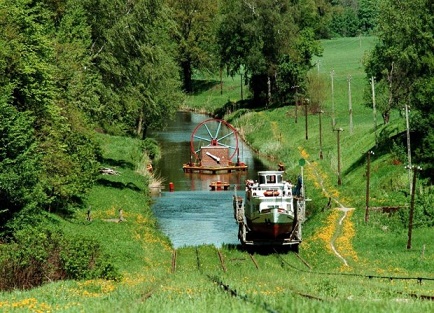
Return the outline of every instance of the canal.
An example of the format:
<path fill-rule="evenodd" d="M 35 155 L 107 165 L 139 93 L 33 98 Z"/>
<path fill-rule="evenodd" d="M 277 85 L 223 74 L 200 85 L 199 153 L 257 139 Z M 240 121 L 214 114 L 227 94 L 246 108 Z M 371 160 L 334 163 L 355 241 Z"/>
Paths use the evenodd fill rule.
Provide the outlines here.
<path fill-rule="evenodd" d="M 149 135 L 158 141 L 162 149 L 162 157 L 154 166 L 154 174 L 163 180 L 164 187 L 159 195 L 154 197 L 153 211 L 159 223 L 161 229 L 170 239 L 175 248 L 208 244 L 220 247 L 224 244 L 238 244 L 237 234 L 238 228 L 233 217 L 232 202 L 232 196 L 234 192 L 234 186 L 237 184 L 240 195 L 244 189 L 244 179 L 256 177 L 256 171 L 268 169 L 240 139 L 237 140 L 240 161 L 248 164 L 248 170 L 239 172 L 215 174 L 184 173 L 183 164 L 189 162 L 191 153 L 191 137 L 197 126 L 210 117 L 206 115 L 188 112 L 178 112 L 174 121 L 163 131 L 151 131 Z M 229 182 L 231 187 L 228 191 L 211 191 L 209 184 L 214 181 Z M 174 191 L 168 190 L 171 182 L 174 187 Z"/>

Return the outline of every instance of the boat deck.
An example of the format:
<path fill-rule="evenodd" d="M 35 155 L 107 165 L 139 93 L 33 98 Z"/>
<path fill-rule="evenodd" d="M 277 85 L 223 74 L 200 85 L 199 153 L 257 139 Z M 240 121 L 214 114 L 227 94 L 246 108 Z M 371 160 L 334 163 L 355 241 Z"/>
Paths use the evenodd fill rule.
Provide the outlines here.
<path fill-rule="evenodd" d="M 184 164 L 183 167 L 183 171 L 186 173 L 205 173 L 214 174 L 224 172 L 229 173 L 239 171 L 246 171 L 248 168 L 248 166 L 244 164 L 239 165 L 217 166 L 204 166 L 196 165 Z"/>
<path fill-rule="evenodd" d="M 217 182 L 213 182 L 208 186 L 212 189 L 210 190 L 228 190 L 230 186 L 231 185 L 227 182 L 215 181 Z"/>

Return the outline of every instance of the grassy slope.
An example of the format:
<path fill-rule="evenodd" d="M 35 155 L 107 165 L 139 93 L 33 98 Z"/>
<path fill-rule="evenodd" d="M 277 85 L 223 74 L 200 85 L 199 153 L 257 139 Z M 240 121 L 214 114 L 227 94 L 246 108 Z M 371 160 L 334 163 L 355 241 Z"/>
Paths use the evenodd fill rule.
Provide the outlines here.
<path fill-rule="evenodd" d="M 232 119 L 234 115 L 226 115 L 242 132 L 254 148 L 278 161 L 284 161 L 291 177 L 298 171 L 297 160 L 302 156 L 309 162 L 305 169 L 307 194 L 313 199 L 308 210 L 318 212 L 310 217 L 304 228 L 304 240 L 299 254 L 310 263 L 311 271 L 293 254 L 283 255 L 284 262 L 274 256 L 255 254 L 258 270 L 245 252 L 226 247 L 221 250 L 227 271 L 223 270 L 214 247 L 179 248 L 176 273 L 171 273 L 172 250 L 169 241 L 159 231 L 149 206 L 149 198 L 143 191 L 146 182 L 133 171 L 137 160 L 137 141 L 118 137 L 100 136 L 106 165 L 120 170 L 121 176 L 101 176 L 101 180 L 89 196 L 86 206 L 91 208 L 93 222 L 87 222 L 85 209 L 78 209 L 73 219 L 62 222 L 65 230 L 98 238 L 124 276 L 121 282 L 101 281 L 69 281 L 52 283 L 30 291 L 17 291 L 10 293 L 0 293 L 0 311 L 34 312 L 261 312 L 265 310 L 311 312 L 410 312 L 433 311 L 433 302 L 418 301 L 405 295 L 409 293 L 434 295 L 434 282 L 428 281 L 419 284 L 414 280 L 369 279 L 357 276 L 324 275 L 330 273 L 395 276 L 429 277 L 433 264 L 432 231 L 415 230 L 412 250 L 405 250 L 406 232 L 391 232 L 385 228 L 385 215 L 373 212 L 368 226 L 363 222 L 364 208 L 364 153 L 375 145 L 372 129 L 372 112 L 361 104 L 363 74 L 360 63 L 361 54 L 374 41 L 363 38 L 361 49 L 357 39 L 342 39 L 324 42 L 325 51 L 320 63 L 320 75 L 328 82 L 330 69 L 335 69 L 336 115 L 339 127 L 346 128 L 342 135 L 342 156 L 343 186 L 336 185 L 336 134 L 331 131 L 330 96 L 324 102 L 324 160 L 318 159 L 318 115 L 309 115 L 309 139 L 305 140 L 304 121 L 301 117 L 295 124 L 293 106 L 258 112 L 250 112 L 238 119 Z M 405 186 L 405 173 L 392 164 L 390 156 L 386 154 L 374 157 L 372 163 L 372 205 L 385 205 L 401 201 L 396 191 Z M 223 96 L 218 85 L 204 89 L 197 95 L 189 99 L 186 105 L 212 111 L 230 100 L 240 100 L 239 79 L 225 78 Z M 355 208 L 338 232 L 337 220 L 342 216 L 338 210 L 320 209 L 326 206 L 328 196 Z M 350 73 L 353 83 L 354 131 L 351 135 L 348 130 L 348 110 L 347 77 Z M 343 266 L 341 261 L 331 253 L 329 242 L 332 238 L 341 253 L 348 260 L 349 266 Z M 235 289 L 240 297 L 232 297 L 216 284 L 217 279 Z M 116 224 L 105 220 L 117 219 L 119 209 L 123 209 L 126 222 Z M 315 295 L 325 301 L 311 300 L 301 294 Z M 401 128 L 402 121 L 395 119 L 390 127 Z M 324 191 L 318 183 L 318 176 L 323 182 Z M 420 249 L 424 243 L 426 248 L 423 256 Z"/>

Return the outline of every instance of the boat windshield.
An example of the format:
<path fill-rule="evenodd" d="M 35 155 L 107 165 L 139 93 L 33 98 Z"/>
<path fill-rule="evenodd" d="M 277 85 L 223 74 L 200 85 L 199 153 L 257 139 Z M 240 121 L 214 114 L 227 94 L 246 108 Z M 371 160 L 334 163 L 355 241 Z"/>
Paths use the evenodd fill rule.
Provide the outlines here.
<path fill-rule="evenodd" d="M 262 184 L 271 184 L 282 183 L 282 175 L 280 174 L 272 173 L 274 174 L 270 174 L 260 175 L 259 179 L 259 183 Z"/>

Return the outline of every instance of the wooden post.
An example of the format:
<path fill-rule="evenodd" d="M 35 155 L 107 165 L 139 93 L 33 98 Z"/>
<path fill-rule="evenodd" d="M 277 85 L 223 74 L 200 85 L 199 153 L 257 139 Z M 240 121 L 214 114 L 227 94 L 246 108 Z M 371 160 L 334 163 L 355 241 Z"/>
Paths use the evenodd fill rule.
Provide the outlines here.
<path fill-rule="evenodd" d="M 121 209 L 119 209 L 119 222 L 123 222 L 124 220 L 123 214 L 123 210 Z"/>
<path fill-rule="evenodd" d="M 378 141 L 377 136 L 377 128 L 376 111 L 376 106 L 375 89 L 375 78 L 373 75 L 370 80 L 371 81 L 372 97 L 373 108 L 374 124 L 375 142 L 377 146 Z"/>
<path fill-rule="evenodd" d="M 409 186 L 410 190 L 410 194 L 412 194 L 411 174 L 412 167 L 411 152 L 410 134 L 409 115 L 409 109 L 407 103 L 405 106 L 406 126 L 407 147 L 408 167 Z"/>
<path fill-rule="evenodd" d="M 416 180 L 417 172 L 422 169 L 421 168 L 416 166 L 412 166 L 411 169 L 413 171 L 412 190 L 411 196 L 410 211 L 409 219 L 408 232 L 408 236 L 407 249 L 411 249 L 412 233 L 413 224 L 414 208 L 415 188 L 416 184 Z"/>
<path fill-rule="evenodd" d="M 305 115 L 305 137 L 307 141 L 308 139 L 308 111 L 307 106 L 309 102 L 309 99 L 304 99 Z"/>
<path fill-rule="evenodd" d="M 353 132 L 353 119 L 352 104 L 351 87 L 351 76 L 352 75 L 348 76 L 348 87 L 349 105 L 349 117 L 350 121 L 349 122 L 350 134 L 354 133 Z"/>
<path fill-rule="evenodd" d="M 332 117 L 332 128 L 334 129 L 336 124 L 335 119 L 335 115 L 334 117 L 335 112 L 334 105 L 334 75 L 335 73 L 333 69 L 331 73 L 330 72 L 331 80 L 331 88 L 332 106 L 332 113 L 331 111 Z"/>
<path fill-rule="evenodd" d="M 340 150 L 340 132 L 344 130 L 342 128 L 338 128 L 333 130 L 337 132 L 337 142 L 338 166 L 338 184 L 339 186 L 342 185 L 341 172 L 341 167 Z"/>
<path fill-rule="evenodd" d="M 241 83 L 240 87 L 241 93 L 241 100 L 243 100 L 243 74 L 241 73 L 240 75 L 241 79 Z"/>
<path fill-rule="evenodd" d="M 369 219 L 369 200 L 370 194 L 369 196 L 370 186 L 370 158 L 371 154 L 375 154 L 371 151 L 368 151 L 367 155 L 367 159 L 366 180 L 366 203 L 365 218 L 365 222 L 367 223 Z"/>
<path fill-rule="evenodd" d="M 322 143 L 322 122 L 321 115 L 325 112 L 321 110 L 318 112 L 319 116 L 319 141 L 320 149 L 319 154 L 320 160 L 323 160 Z"/>
<path fill-rule="evenodd" d="M 292 89 L 295 89 L 295 123 L 297 123 L 297 113 L 299 97 L 298 94 L 298 90 L 299 86 L 297 85 L 291 86 Z"/>

